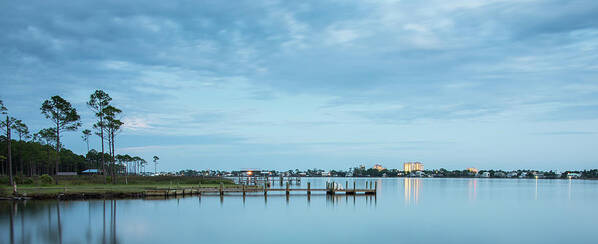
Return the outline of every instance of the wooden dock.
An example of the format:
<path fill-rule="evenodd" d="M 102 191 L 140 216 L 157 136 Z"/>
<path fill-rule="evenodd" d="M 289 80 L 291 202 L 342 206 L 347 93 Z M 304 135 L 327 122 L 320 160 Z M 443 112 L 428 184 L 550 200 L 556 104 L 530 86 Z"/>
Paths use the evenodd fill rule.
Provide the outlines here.
<path fill-rule="evenodd" d="M 254 187 L 244 185 L 233 187 L 226 187 L 221 183 L 219 187 L 198 187 L 179 189 L 164 189 L 146 190 L 144 193 L 145 196 L 179 196 L 192 195 L 213 194 L 219 194 L 221 197 L 228 193 L 239 193 L 245 196 L 248 193 L 261 193 L 266 196 L 271 192 L 284 192 L 287 196 L 292 192 L 305 192 L 308 196 L 313 192 L 324 192 L 329 195 L 333 195 L 341 193 L 348 195 L 362 194 L 369 195 L 373 195 L 377 194 L 377 182 L 366 182 L 366 188 L 356 188 L 356 184 L 354 181 L 351 188 L 349 188 L 349 184 L 347 180 L 344 189 L 340 184 L 332 182 L 327 183 L 325 188 L 311 188 L 311 183 L 307 182 L 307 188 L 291 188 L 288 181 L 285 188 Z"/>
<path fill-rule="evenodd" d="M 281 186 L 285 183 L 287 182 L 291 183 L 300 184 L 301 182 L 301 178 L 299 177 L 278 177 L 258 176 L 238 176 L 234 177 L 230 177 L 234 181 L 239 184 L 243 184 L 248 185 L 252 184 L 255 185 L 261 185 L 265 183 L 269 183 L 268 184 L 272 183 L 279 182 Z"/>

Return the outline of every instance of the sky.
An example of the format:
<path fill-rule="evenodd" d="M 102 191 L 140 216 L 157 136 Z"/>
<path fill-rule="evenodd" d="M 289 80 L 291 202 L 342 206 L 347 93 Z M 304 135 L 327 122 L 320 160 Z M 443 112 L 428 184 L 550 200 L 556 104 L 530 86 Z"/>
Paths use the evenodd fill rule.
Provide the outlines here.
<path fill-rule="evenodd" d="M 370 167 L 377 162 L 388 168 L 401 168 L 404 161 L 421 161 L 426 168 L 533 169 L 556 170 L 598 168 L 598 1 L 475 0 L 377 1 L 276 1 L 272 0 L 226 1 L 32 1 L 0 1 L 0 96 L 12 116 L 23 120 L 33 132 L 51 125 L 40 112 L 41 103 L 53 95 L 59 95 L 71 102 L 81 116 L 83 126 L 77 131 L 64 133 L 64 145 L 78 153 L 86 153 L 86 145 L 81 139 L 81 130 L 92 126 L 95 117 L 85 104 L 93 90 L 102 89 L 113 97 L 113 105 L 123 110 L 122 118 L 126 125 L 116 138 L 116 153 L 142 156 L 149 161 L 154 154 L 160 157 L 159 171 L 187 169 L 345 169 L 363 164 Z M 90 146 L 97 150 L 100 145 L 98 136 L 90 138 Z"/>

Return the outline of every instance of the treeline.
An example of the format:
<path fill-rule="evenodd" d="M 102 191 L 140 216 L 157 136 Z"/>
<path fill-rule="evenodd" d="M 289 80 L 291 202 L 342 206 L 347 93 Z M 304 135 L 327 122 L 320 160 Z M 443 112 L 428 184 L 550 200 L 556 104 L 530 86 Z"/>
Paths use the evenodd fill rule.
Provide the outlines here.
<path fill-rule="evenodd" d="M 58 158 L 56 148 L 52 145 L 33 140 L 28 141 L 20 140 L 11 140 L 11 148 L 13 175 L 28 176 L 32 176 L 46 174 L 50 175 L 54 172 L 80 172 L 89 169 L 102 169 L 102 153 L 92 149 L 84 156 L 74 153 L 70 149 L 62 148 L 60 151 L 60 162 L 58 170 L 55 169 L 55 160 Z M 122 155 L 118 154 L 114 157 L 117 163 L 115 171 L 119 174 L 141 174 L 146 170 L 144 169 L 148 162 L 140 157 L 126 154 Z M 5 136 L 0 136 L 0 155 L 7 155 L 7 141 Z M 0 174 L 4 175 L 8 175 L 8 165 L 5 161 L 5 156 L 2 156 L 2 166 L 0 170 Z M 111 162 L 112 158 L 110 154 L 104 153 L 104 162 Z"/>
<path fill-rule="evenodd" d="M 40 109 L 41 115 L 50 121 L 50 127 L 41 129 L 35 133 L 31 133 L 27 125 L 21 120 L 10 116 L 8 109 L 0 99 L 0 114 L 5 115 L 0 121 L 0 129 L 2 133 L 0 145 L 1 151 L 0 160 L 2 164 L 2 175 L 9 175 L 9 183 L 13 185 L 13 175 L 17 174 L 30 176 L 44 174 L 55 175 L 59 172 L 78 172 L 88 169 L 98 169 L 98 173 L 103 174 L 106 182 L 107 175 L 111 175 L 112 182 L 116 182 L 116 174 L 141 173 L 147 161 L 139 157 L 127 155 L 116 155 L 115 150 L 115 141 L 124 124 L 120 119 L 121 110 L 111 104 L 112 98 L 102 90 L 96 90 L 89 98 L 86 104 L 93 113 L 95 122 L 92 127 L 82 130 L 82 141 L 87 144 L 88 153 L 84 156 L 76 154 L 64 147 L 60 141 L 65 132 L 77 131 L 81 126 L 81 118 L 76 109 L 66 100 L 59 96 L 53 96 L 42 103 Z M 101 147 L 97 150 L 89 149 L 89 142 L 92 132 L 99 138 Z M 156 165 L 158 157 L 154 156 L 153 160 Z M 19 140 L 12 139 L 15 134 Z"/>
<path fill-rule="evenodd" d="M 45 143 L 32 140 L 28 141 L 20 140 L 11 140 L 11 149 L 13 174 L 24 175 L 28 176 L 46 174 L 53 174 L 55 171 L 55 161 L 57 158 L 57 152 L 53 146 Z M 73 153 L 71 150 L 63 149 L 60 152 L 61 163 L 58 171 L 78 171 L 89 168 L 89 165 L 84 156 Z M 0 136 L 0 151 L 2 155 L 7 155 L 7 144 L 6 136 Z M 8 175 L 8 164 L 3 160 L 1 175 Z"/>

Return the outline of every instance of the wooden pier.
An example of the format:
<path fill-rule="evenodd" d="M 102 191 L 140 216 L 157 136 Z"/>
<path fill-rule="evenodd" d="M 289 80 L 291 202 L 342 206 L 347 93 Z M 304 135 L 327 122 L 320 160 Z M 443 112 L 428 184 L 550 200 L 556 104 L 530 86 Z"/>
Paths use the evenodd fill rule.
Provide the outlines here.
<path fill-rule="evenodd" d="M 305 192 L 308 196 L 313 192 L 324 192 L 328 195 L 333 195 L 341 193 L 349 195 L 361 194 L 368 195 L 373 195 L 377 194 L 377 182 L 366 182 L 366 188 L 356 188 L 356 184 L 354 181 L 351 189 L 349 186 L 349 182 L 347 181 L 344 188 L 339 184 L 334 182 L 330 182 L 326 184 L 326 188 L 311 188 L 311 183 L 307 182 L 307 188 L 291 188 L 289 182 L 286 182 L 286 188 L 275 188 L 250 186 L 244 185 L 232 187 L 226 187 L 221 183 L 219 187 L 197 187 L 181 189 L 164 189 L 146 190 L 144 193 L 145 196 L 182 196 L 189 195 L 216 194 L 223 196 L 228 193 L 239 193 L 245 196 L 248 193 L 262 193 L 265 197 L 271 192 L 285 193 L 287 196 L 292 192 Z"/>
<path fill-rule="evenodd" d="M 239 176 L 235 177 L 231 177 L 236 183 L 240 184 L 251 185 L 251 184 L 256 185 L 262 185 L 266 183 L 270 184 L 275 182 L 279 182 L 281 186 L 285 183 L 287 182 L 291 183 L 300 184 L 301 182 L 301 178 L 299 177 L 279 177 L 259 176 Z"/>

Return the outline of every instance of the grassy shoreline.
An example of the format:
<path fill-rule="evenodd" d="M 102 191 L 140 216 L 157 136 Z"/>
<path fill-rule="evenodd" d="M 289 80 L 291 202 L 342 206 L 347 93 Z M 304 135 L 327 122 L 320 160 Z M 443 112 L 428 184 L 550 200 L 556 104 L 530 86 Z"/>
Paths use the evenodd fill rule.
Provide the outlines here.
<path fill-rule="evenodd" d="M 0 186 L 0 199 L 8 200 L 13 199 L 79 199 L 102 198 L 131 198 L 142 197 L 147 190 L 178 190 L 195 188 L 212 188 L 219 187 L 221 183 L 228 188 L 233 187 L 240 187 L 230 180 L 216 177 L 191 177 L 169 176 L 159 176 L 155 177 L 147 176 L 128 176 L 126 180 L 124 176 L 117 177 L 117 184 L 103 184 L 104 177 L 100 176 L 60 176 L 56 178 L 60 184 L 54 184 L 42 183 L 38 177 L 32 177 L 28 179 L 20 179 L 24 184 L 17 184 L 17 194 L 13 194 L 14 187 L 6 185 Z"/>

